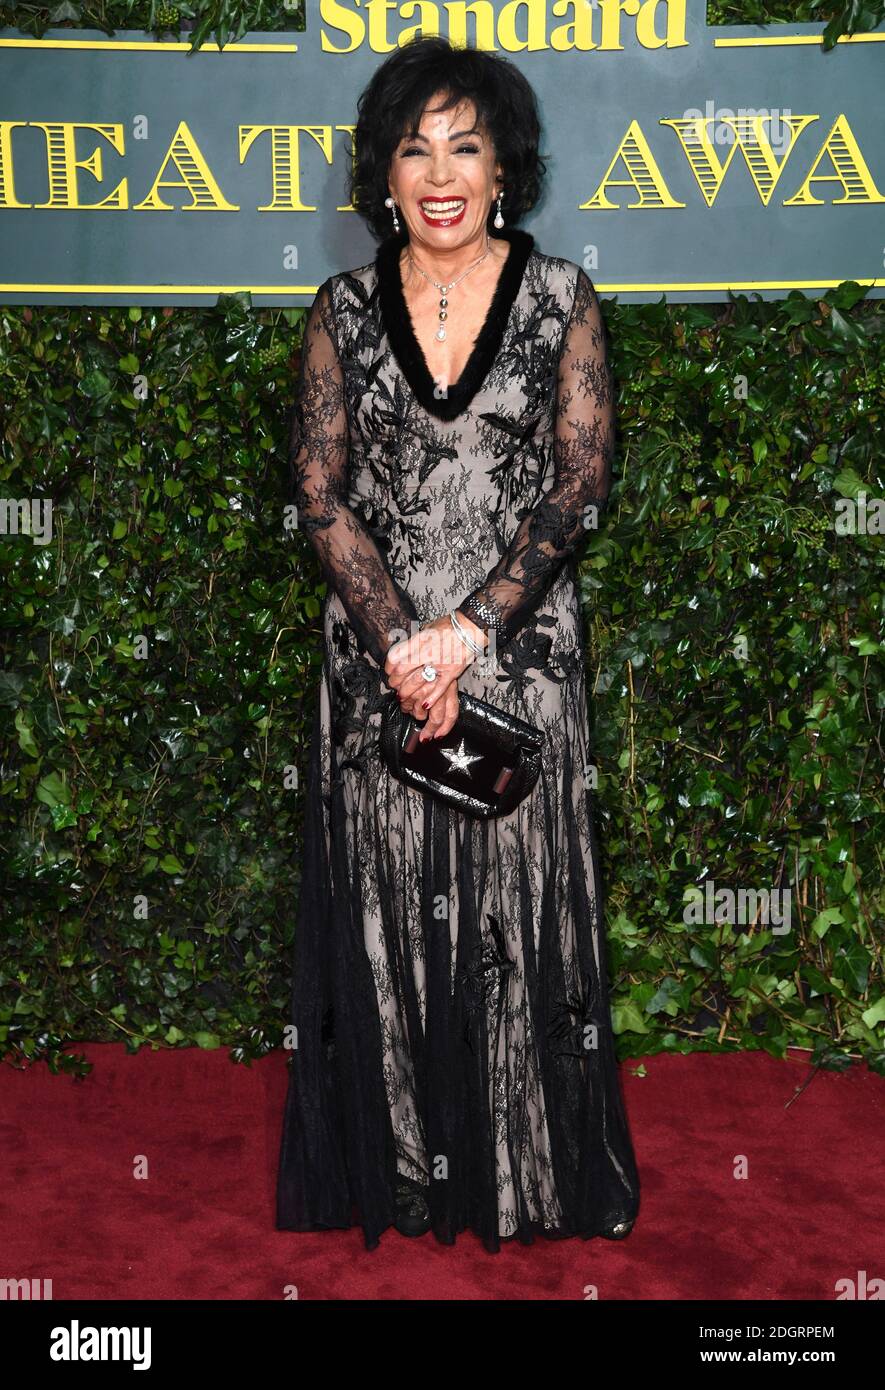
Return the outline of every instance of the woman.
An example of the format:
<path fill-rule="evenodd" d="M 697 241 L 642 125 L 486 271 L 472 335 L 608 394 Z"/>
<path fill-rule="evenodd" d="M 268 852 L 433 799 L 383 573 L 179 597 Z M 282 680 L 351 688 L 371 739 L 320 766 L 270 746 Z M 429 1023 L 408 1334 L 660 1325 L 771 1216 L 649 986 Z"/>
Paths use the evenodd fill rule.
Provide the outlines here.
<path fill-rule="evenodd" d="M 307 318 L 290 447 L 299 523 L 311 539 L 330 587 L 324 607 L 325 659 L 312 742 L 292 997 L 293 1050 L 279 1169 L 277 1227 L 304 1231 L 361 1224 L 368 1249 L 388 1226 L 452 1243 L 460 1230 L 473 1229 L 492 1253 L 509 1237 L 626 1236 L 638 1209 L 638 1178 L 618 1085 L 610 1018 L 598 863 L 592 821 L 583 627 L 573 557 L 606 503 L 614 438 L 613 394 L 598 299 L 585 272 L 573 262 L 543 254 L 516 221 L 537 203 L 543 174 L 535 96 L 523 75 L 499 57 L 423 37 L 392 53 L 360 97 L 351 201 L 381 243 L 373 262 L 326 279 Z M 544 763 L 535 789 L 506 817 L 472 819 L 392 778 L 378 754 L 381 705 L 391 691 L 423 725 L 421 737 L 444 737 L 457 721 L 459 692 L 467 691 L 537 726 L 546 736 Z"/>

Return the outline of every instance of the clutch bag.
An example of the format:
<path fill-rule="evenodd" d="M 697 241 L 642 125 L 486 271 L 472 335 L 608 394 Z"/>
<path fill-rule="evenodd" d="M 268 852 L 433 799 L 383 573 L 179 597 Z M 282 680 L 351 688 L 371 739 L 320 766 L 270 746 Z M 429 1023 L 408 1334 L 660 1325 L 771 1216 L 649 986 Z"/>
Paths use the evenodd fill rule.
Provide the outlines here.
<path fill-rule="evenodd" d="M 418 737 L 424 726 L 401 708 L 397 695 L 391 694 L 383 710 L 380 734 L 380 753 L 391 774 L 408 785 L 447 804 L 466 815 L 485 819 L 507 814 L 517 806 L 537 783 L 546 735 L 532 725 L 476 697 L 459 691 L 459 714 L 453 729 L 444 737 L 420 741 Z"/>

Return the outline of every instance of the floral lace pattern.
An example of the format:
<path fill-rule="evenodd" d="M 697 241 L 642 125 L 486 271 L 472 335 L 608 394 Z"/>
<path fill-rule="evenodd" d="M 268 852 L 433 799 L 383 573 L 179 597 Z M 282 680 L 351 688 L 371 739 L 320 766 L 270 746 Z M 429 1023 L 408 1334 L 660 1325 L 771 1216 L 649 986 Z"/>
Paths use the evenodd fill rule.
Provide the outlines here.
<path fill-rule="evenodd" d="M 579 268 L 557 379 L 553 483 L 521 521 L 513 539 L 482 585 L 468 595 L 458 607 L 488 632 L 491 627 L 506 644 L 529 619 L 565 560 L 573 556 L 589 530 L 597 528 L 610 491 L 615 419 L 613 382 L 605 348 L 604 329 L 598 300 L 589 277 Z"/>
<path fill-rule="evenodd" d="M 409 632 L 409 623 L 418 617 L 407 595 L 397 588 L 367 526 L 348 505 L 346 493 L 349 440 L 343 373 L 337 349 L 330 291 L 327 281 L 316 297 L 305 328 L 301 361 L 301 376 L 291 417 L 289 452 L 295 471 L 295 500 L 299 523 L 311 539 L 329 584 L 339 593 L 353 628 L 378 663 L 382 663 L 397 630 Z"/>
<path fill-rule="evenodd" d="M 292 1019 L 296 1030 L 281 1148 L 277 1222 L 281 1229 L 310 1230 L 360 1223 L 370 1249 L 394 1219 L 397 1172 L 427 1183 L 433 1233 L 448 1244 L 469 1227 L 494 1251 L 503 1239 L 594 1235 L 636 1215 L 640 1186 L 619 1086 L 612 1031 L 592 793 L 584 629 L 573 567 L 582 542 L 600 520 L 610 487 L 615 402 L 598 299 L 586 272 L 570 261 L 540 253 L 526 233 L 510 232 L 513 266 L 454 412 L 435 409 L 410 321 L 390 321 L 397 304 L 393 254 L 327 280 L 318 293 L 305 333 L 290 452 L 299 517 L 330 583 L 323 611 L 325 658 L 312 739 L 293 964 Z M 389 777 L 377 750 L 384 657 L 391 642 L 458 605 L 496 635 L 495 650 L 466 669 L 458 685 L 545 731 L 544 767 L 533 792 L 508 816 L 476 822 Z"/>

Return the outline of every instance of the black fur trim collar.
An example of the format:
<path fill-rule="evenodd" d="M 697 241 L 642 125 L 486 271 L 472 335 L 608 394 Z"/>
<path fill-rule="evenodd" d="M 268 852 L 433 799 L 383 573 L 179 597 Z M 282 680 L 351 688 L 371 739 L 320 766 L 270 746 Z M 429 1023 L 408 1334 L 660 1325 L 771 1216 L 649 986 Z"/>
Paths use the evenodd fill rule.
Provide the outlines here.
<path fill-rule="evenodd" d="M 404 232 L 391 235 L 379 245 L 375 260 L 383 323 L 393 355 L 420 404 L 431 414 L 449 422 L 466 409 L 486 379 L 501 345 L 511 309 L 522 285 L 529 257 L 535 245 L 533 236 L 522 228 L 503 228 L 495 234 L 511 243 L 511 249 L 500 273 L 487 315 L 459 379 L 449 387 L 447 397 L 437 397 L 434 393 L 434 381 L 419 343 L 403 292 L 398 258 L 408 238 Z"/>

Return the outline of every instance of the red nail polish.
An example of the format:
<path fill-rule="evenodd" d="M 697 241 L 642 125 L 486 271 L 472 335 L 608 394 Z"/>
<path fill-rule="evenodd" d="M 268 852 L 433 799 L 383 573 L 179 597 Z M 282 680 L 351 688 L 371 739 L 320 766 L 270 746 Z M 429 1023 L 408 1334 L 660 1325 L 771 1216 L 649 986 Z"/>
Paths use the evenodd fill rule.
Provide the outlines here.
<path fill-rule="evenodd" d="M 430 708 L 430 701 L 427 701 L 423 702 L 422 706 L 425 710 Z"/>

